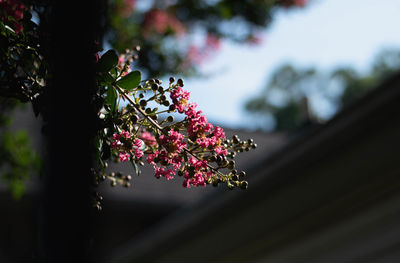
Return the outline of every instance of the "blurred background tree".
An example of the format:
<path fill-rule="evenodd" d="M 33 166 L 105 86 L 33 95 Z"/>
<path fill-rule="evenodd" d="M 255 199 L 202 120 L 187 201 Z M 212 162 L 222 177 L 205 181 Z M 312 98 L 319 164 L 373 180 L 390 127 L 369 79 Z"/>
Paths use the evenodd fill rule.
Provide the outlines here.
<path fill-rule="evenodd" d="M 198 72 L 195 67 L 220 48 L 220 40 L 225 39 L 241 43 L 258 43 L 260 40 L 258 36 L 260 32 L 269 26 L 272 22 L 274 13 L 279 9 L 287 9 L 295 7 L 302 7 L 306 5 L 307 0 L 189 0 L 151 0 L 147 1 L 127 0 L 115 0 L 110 2 L 108 13 L 108 30 L 105 36 L 105 41 L 120 52 L 126 49 L 132 49 L 137 45 L 141 47 L 138 65 L 143 72 L 152 77 L 158 77 L 168 74 L 192 75 Z"/>
<path fill-rule="evenodd" d="M 334 113 L 340 109 L 351 103 L 384 80 L 400 70 L 400 51 L 396 50 L 383 50 L 376 57 L 369 71 L 365 73 L 361 73 L 350 67 L 339 67 L 327 73 L 323 71 L 312 68 L 301 68 L 287 64 L 280 67 L 274 72 L 270 81 L 261 93 L 248 101 L 245 106 L 246 111 L 252 115 L 273 121 L 273 129 L 279 131 L 293 131 L 305 126 L 325 121 Z M 322 104 L 326 105 L 332 109 L 330 114 L 326 115 L 321 114 L 318 108 Z"/>
<path fill-rule="evenodd" d="M 35 151 L 31 148 L 29 136 L 25 130 L 10 131 L 9 127 L 12 120 L 10 114 L 15 108 L 24 106 L 15 99 L 4 98 L 0 98 L 0 175 L 1 180 L 7 184 L 14 199 L 20 199 L 25 190 L 25 184 L 32 174 L 33 170 L 36 174 L 39 170 L 40 159 Z"/>

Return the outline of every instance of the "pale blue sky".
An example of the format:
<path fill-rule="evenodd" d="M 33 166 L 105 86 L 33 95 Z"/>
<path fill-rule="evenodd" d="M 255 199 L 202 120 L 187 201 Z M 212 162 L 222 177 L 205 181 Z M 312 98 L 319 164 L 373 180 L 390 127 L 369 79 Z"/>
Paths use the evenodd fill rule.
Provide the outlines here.
<path fill-rule="evenodd" d="M 263 33 L 263 42 L 260 46 L 240 45 L 224 42 L 221 49 L 215 57 L 202 64 L 201 71 L 211 76 L 207 79 L 186 79 L 185 88 L 191 91 L 193 101 L 197 102 L 200 108 L 212 123 L 233 127 L 247 127 L 252 126 L 252 121 L 246 115 L 243 109 L 244 102 L 252 96 L 257 95 L 264 87 L 268 80 L 269 74 L 278 66 L 286 62 L 299 66 L 316 66 L 323 69 L 329 70 L 339 65 L 350 65 L 360 70 L 367 70 L 377 52 L 384 48 L 400 48 L 400 0 L 313 0 L 308 7 L 304 9 L 281 12 L 277 14 L 271 27 Z"/>

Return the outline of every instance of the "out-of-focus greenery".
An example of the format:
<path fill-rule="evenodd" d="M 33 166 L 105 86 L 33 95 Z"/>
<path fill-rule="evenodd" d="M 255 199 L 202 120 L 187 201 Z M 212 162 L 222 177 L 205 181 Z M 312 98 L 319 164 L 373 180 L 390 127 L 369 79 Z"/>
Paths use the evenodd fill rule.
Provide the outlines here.
<path fill-rule="evenodd" d="M 14 100 L 8 99 L 1 99 L 0 104 L 1 113 L 0 116 L 0 178 L 9 186 L 12 196 L 16 199 L 20 199 L 25 191 L 25 184 L 33 172 L 38 172 L 40 160 L 38 156 L 32 149 L 30 145 L 30 140 L 25 130 L 9 131 L 8 127 L 11 121 L 9 115 L 10 111 L 16 107 L 18 103 Z"/>
<path fill-rule="evenodd" d="M 322 100 L 336 111 L 356 100 L 364 94 L 378 85 L 388 77 L 400 70 L 400 52 L 396 50 L 384 50 L 377 55 L 370 70 L 366 73 L 361 73 L 350 67 L 340 67 L 333 70 L 328 73 L 312 68 L 296 68 L 291 65 L 285 65 L 280 67 L 274 72 L 270 81 L 261 93 L 248 101 L 245 106 L 246 111 L 255 116 L 267 119 L 272 117 L 275 122 L 274 129 L 280 131 L 292 131 L 310 123 L 324 121 L 328 118 L 320 114 L 315 106 L 315 100 Z"/>

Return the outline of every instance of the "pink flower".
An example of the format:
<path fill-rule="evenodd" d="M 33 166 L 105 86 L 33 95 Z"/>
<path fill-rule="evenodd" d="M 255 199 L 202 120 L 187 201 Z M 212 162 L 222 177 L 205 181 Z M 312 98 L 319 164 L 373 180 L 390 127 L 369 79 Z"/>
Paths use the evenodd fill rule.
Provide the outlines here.
<path fill-rule="evenodd" d="M 201 135 L 205 133 L 210 132 L 213 127 L 212 124 L 210 124 L 205 116 L 201 114 L 203 112 L 199 111 L 198 111 L 196 116 L 191 118 L 188 125 L 187 130 L 189 135 L 192 136 L 201 137 Z"/>
<path fill-rule="evenodd" d="M 161 167 L 155 167 L 155 176 L 156 178 L 160 178 L 162 176 L 166 178 L 168 180 L 170 180 L 174 178 L 172 175 L 174 175 L 174 172 L 168 169 Z"/>
<path fill-rule="evenodd" d="M 194 174 L 193 178 L 189 178 L 188 173 L 185 173 L 184 175 L 185 179 L 183 183 L 183 186 L 187 188 L 190 188 L 191 185 L 196 186 L 205 186 L 206 184 L 205 180 L 202 173 L 200 172 Z"/>
<path fill-rule="evenodd" d="M 120 161 L 124 162 L 128 160 L 130 156 L 128 153 L 124 153 L 120 152 L 119 155 Z"/>
<path fill-rule="evenodd" d="M 307 4 L 307 0 L 294 0 L 294 3 L 296 6 L 303 7 Z"/>
<path fill-rule="evenodd" d="M 189 118 L 193 117 L 199 114 L 201 114 L 201 111 L 196 111 L 197 104 L 195 103 L 191 103 L 189 104 L 188 105 L 186 112 L 185 110 L 185 115 Z"/>
<path fill-rule="evenodd" d="M 143 145 L 143 141 L 139 139 L 136 139 L 134 143 L 134 146 L 138 148 L 139 148 Z"/>
<path fill-rule="evenodd" d="M 154 165 L 155 165 L 154 159 L 158 156 L 159 152 L 156 150 L 154 153 L 150 154 L 148 154 L 146 159 L 147 163 Z"/>
<path fill-rule="evenodd" d="M 141 150 L 137 149 L 135 149 L 135 157 L 138 159 L 142 157 L 143 156 L 143 152 Z"/>
<path fill-rule="evenodd" d="M 217 155 L 227 155 L 227 153 L 228 153 L 226 149 L 225 149 L 221 146 L 217 147 L 214 149 L 216 151 Z"/>
<path fill-rule="evenodd" d="M 171 129 L 168 134 L 169 135 L 164 135 L 164 134 L 160 136 L 160 144 L 162 145 L 166 145 L 167 148 L 169 152 L 178 154 L 177 153 L 181 152 L 184 147 L 186 147 L 186 143 L 183 141 L 184 137 L 184 135 L 178 132 Z"/>
<path fill-rule="evenodd" d="M 189 163 L 194 167 L 196 171 L 200 171 L 202 168 L 206 169 L 207 167 L 207 161 L 203 160 L 198 160 L 197 158 L 193 157 L 192 156 L 189 160 Z"/>
<path fill-rule="evenodd" d="M 225 134 L 222 128 L 218 126 L 216 126 L 213 132 L 214 136 L 219 139 L 223 139 L 225 138 Z"/>
<path fill-rule="evenodd" d="M 175 109 L 179 110 L 177 111 L 181 113 L 182 113 L 187 109 L 188 105 L 188 101 L 190 97 L 190 92 L 185 91 L 180 87 L 176 87 L 176 88 L 172 90 L 170 94 L 170 98 L 172 99 Z"/>
<path fill-rule="evenodd" d="M 174 16 L 162 10 L 154 8 L 146 13 L 143 21 L 142 30 L 143 36 L 147 37 L 153 33 L 156 33 L 161 35 L 166 33 L 169 30 L 173 31 L 175 34 L 180 35 L 184 33 L 185 29 L 182 23 Z"/>
<path fill-rule="evenodd" d="M 144 142 L 145 144 L 149 146 L 153 146 L 157 144 L 156 141 L 155 137 L 148 132 L 142 132 L 141 137 L 140 137 Z"/>

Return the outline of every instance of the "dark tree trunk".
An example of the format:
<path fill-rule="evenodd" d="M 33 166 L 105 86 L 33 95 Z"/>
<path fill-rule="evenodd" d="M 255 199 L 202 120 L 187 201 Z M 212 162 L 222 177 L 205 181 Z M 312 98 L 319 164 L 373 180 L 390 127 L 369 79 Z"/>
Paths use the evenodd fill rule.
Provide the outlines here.
<path fill-rule="evenodd" d="M 41 261 L 48 262 L 91 262 L 92 247 L 91 242 L 92 231 L 93 211 L 91 204 L 91 181 L 90 168 L 92 163 L 93 141 L 95 129 L 96 114 L 92 107 L 92 99 L 95 91 L 94 78 L 94 41 L 99 39 L 101 16 L 101 1 L 52 1 L 45 16 L 46 21 L 42 21 L 42 28 L 48 31 L 44 43 L 53 76 L 45 97 L 46 109 L 45 123 L 47 136 L 47 159 L 43 193 L 42 242 Z"/>

